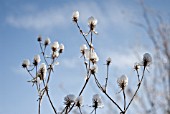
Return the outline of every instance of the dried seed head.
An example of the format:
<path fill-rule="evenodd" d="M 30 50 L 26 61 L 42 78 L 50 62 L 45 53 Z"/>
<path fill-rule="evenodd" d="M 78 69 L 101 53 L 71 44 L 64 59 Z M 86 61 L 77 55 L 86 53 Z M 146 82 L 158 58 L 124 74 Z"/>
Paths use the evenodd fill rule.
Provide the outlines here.
<path fill-rule="evenodd" d="M 125 75 L 123 75 L 119 78 L 118 78 L 117 82 L 119 87 L 123 90 L 125 89 L 125 88 L 128 84 L 128 77 Z"/>
<path fill-rule="evenodd" d="M 144 67 L 149 66 L 151 64 L 152 60 L 152 58 L 150 54 L 149 53 L 145 53 L 143 56 L 143 63 Z"/>
<path fill-rule="evenodd" d="M 72 15 L 72 18 L 74 22 L 77 22 L 79 18 L 79 12 L 78 11 L 74 11 Z"/>
<path fill-rule="evenodd" d="M 24 68 L 28 68 L 30 65 L 30 61 L 27 59 L 25 59 L 22 64 L 23 69 Z"/>

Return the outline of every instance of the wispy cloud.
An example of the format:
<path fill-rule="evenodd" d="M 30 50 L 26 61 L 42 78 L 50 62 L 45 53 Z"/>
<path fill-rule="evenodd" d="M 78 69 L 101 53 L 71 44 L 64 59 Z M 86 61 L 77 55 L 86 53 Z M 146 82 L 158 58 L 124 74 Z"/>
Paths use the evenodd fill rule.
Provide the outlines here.
<path fill-rule="evenodd" d="M 73 58 L 66 58 L 62 60 L 62 63 L 65 68 L 70 68 L 68 69 L 72 68 L 70 69 L 77 68 L 80 64 L 81 66 L 80 58 L 76 57 L 78 58 L 75 57 Z"/>
<path fill-rule="evenodd" d="M 126 23 L 125 20 L 125 16 L 126 18 L 131 17 L 132 13 L 129 9 L 125 7 L 121 9 L 119 5 L 117 3 L 113 2 L 109 2 L 101 4 L 100 4 L 96 2 L 91 2 L 91 4 L 90 4 L 86 2 L 79 2 L 76 4 L 69 4 L 69 8 L 68 5 L 68 4 L 64 6 L 55 8 L 51 8 L 44 10 L 38 10 L 34 7 L 30 10 L 33 12 L 30 13 L 27 9 L 23 10 L 23 11 L 22 15 L 18 15 L 12 14 L 14 15 L 9 15 L 6 19 L 7 23 L 15 27 L 27 29 L 42 30 L 42 29 L 46 30 L 47 29 L 51 29 L 57 27 L 66 27 L 70 25 L 71 19 L 72 11 L 77 10 L 79 10 L 81 14 L 79 15 L 81 16 L 80 19 L 84 23 L 86 23 L 89 16 L 93 15 L 97 18 L 99 19 L 99 24 L 101 21 L 101 27 L 106 27 L 111 25 L 109 24 L 113 24 L 122 27 L 120 26 L 125 27 Z M 122 14 L 122 10 L 126 11 L 128 15 Z M 31 8 L 30 6 L 29 9 Z M 34 11 L 31 10 L 36 10 Z"/>
<path fill-rule="evenodd" d="M 147 52 L 145 49 L 140 50 L 139 49 L 137 53 L 136 50 L 134 50 L 127 48 L 127 49 L 122 50 L 124 51 L 116 51 L 108 50 L 102 51 L 102 55 L 101 53 L 102 58 L 111 57 L 112 59 L 112 66 L 120 69 L 124 68 L 133 67 L 134 63 L 137 62 L 141 62 L 142 58 L 144 53 Z"/>

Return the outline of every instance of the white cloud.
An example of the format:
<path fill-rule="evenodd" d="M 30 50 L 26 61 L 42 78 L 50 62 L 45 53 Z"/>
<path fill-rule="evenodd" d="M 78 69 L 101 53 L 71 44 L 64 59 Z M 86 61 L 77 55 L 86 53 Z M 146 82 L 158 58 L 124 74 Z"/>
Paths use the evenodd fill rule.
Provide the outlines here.
<path fill-rule="evenodd" d="M 81 66 L 80 58 L 66 58 L 62 60 L 62 63 L 64 67 L 68 68 L 72 68 L 73 69 L 79 66 L 80 64 Z"/>
<path fill-rule="evenodd" d="M 120 69 L 123 68 L 133 67 L 134 63 L 137 62 L 141 62 L 142 58 L 144 53 L 147 52 L 145 49 L 140 50 L 136 50 L 138 51 L 137 53 L 133 50 L 128 48 L 126 49 L 125 49 L 120 52 L 121 51 L 116 51 L 108 50 L 102 51 L 102 55 L 101 53 L 102 58 L 111 57 L 112 59 L 112 66 Z"/>
<path fill-rule="evenodd" d="M 53 28 L 59 25 L 61 26 L 62 24 L 64 27 L 65 23 L 65 20 L 63 15 L 58 12 L 57 12 L 53 10 L 48 10 L 50 11 L 46 11 L 33 14 L 28 14 L 21 16 L 11 16 L 7 17 L 7 22 L 12 25 L 19 28 L 32 29 L 38 30 L 45 29 Z"/>
<path fill-rule="evenodd" d="M 69 8 L 67 3 L 63 7 L 60 6 L 56 8 L 51 8 L 44 10 L 38 10 L 37 12 L 38 7 L 36 10 L 35 6 L 31 9 L 31 14 L 27 9 L 23 10 L 23 11 L 22 15 L 11 15 L 6 18 L 7 23 L 15 27 L 27 29 L 41 30 L 45 30 L 52 29 L 56 27 L 67 27 L 70 25 L 71 21 L 71 19 L 72 11 L 77 10 L 81 11 L 80 12 L 80 21 L 82 21 L 82 23 L 86 23 L 87 22 L 87 18 L 93 15 L 99 20 L 99 26 L 102 27 L 107 27 L 111 25 L 117 25 L 117 26 L 125 28 L 127 22 L 125 22 L 125 15 L 126 17 L 126 19 L 132 15 L 131 11 L 127 8 L 122 6 L 120 8 L 120 5 L 115 2 L 107 2 L 99 5 L 99 3 L 93 2 L 90 3 L 90 4 L 86 2 L 79 2 L 76 4 L 69 4 Z M 125 10 L 129 15 L 127 15 L 122 14 L 122 10 Z M 35 10 L 35 12 L 33 11 L 32 10 Z"/>

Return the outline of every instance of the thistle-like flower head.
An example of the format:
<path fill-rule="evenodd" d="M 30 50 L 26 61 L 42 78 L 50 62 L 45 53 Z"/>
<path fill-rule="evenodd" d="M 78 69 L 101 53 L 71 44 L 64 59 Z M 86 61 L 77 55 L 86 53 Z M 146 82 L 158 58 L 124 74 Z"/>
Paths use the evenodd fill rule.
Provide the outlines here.
<path fill-rule="evenodd" d="M 46 46 L 50 44 L 51 43 L 50 38 L 46 38 L 48 39 L 45 39 L 44 44 Z"/>
<path fill-rule="evenodd" d="M 23 69 L 24 68 L 28 68 L 30 65 L 30 61 L 27 59 L 25 59 L 22 64 Z"/>
<path fill-rule="evenodd" d="M 95 52 L 91 50 L 91 51 L 87 49 L 83 52 L 86 54 L 84 54 L 86 59 L 91 61 L 93 64 L 99 61 L 99 57 L 97 56 L 96 52 Z"/>
<path fill-rule="evenodd" d="M 84 43 L 81 47 L 80 45 L 80 51 L 82 54 L 83 56 L 85 53 L 85 49 L 86 51 L 87 47 Z"/>
<path fill-rule="evenodd" d="M 97 18 L 96 20 L 92 15 L 90 18 L 89 16 L 88 22 L 89 28 L 90 26 L 90 30 L 94 31 L 94 30 L 96 26 L 98 21 L 97 22 Z"/>
<path fill-rule="evenodd" d="M 151 64 L 152 60 L 152 58 L 150 54 L 149 53 L 145 53 L 143 56 L 143 63 L 144 67 L 149 66 Z"/>
<path fill-rule="evenodd" d="M 41 55 L 35 55 L 34 57 L 34 61 L 33 62 L 34 66 L 37 66 L 40 61 L 41 61 L 40 56 Z"/>
<path fill-rule="evenodd" d="M 83 101 L 83 97 L 82 96 L 78 96 L 75 101 L 75 106 L 79 107 L 82 106 Z"/>
<path fill-rule="evenodd" d="M 139 63 L 135 63 L 134 66 L 135 71 L 136 70 L 140 69 L 140 64 Z"/>
<path fill-rule="evenodd" d="M 100 95 L 99 94 L 95 94 L 94 96 L 93 94 L 92 102 L 92 106 L 95 108 L 102 108 L 103 106 L 102 100 Z"/>
<path fill-rule="evenodd" d="M 59 56 L 59 52 L 57 51 L 55 52 L 53 52 L 52 55 L 52 59 L 54 59 L 58 57 Z"/>
<path fill-rule="evenodd" d="M 59 53 L 62 53 L 64 50 L 64 46 L 65 45 L 61 44 L 59 46 Z"/>
<path fill-rule="evenodd" d="M 125 89 L 125 88 L 128 84 L 128 77 L 125 75 L 123 75 L 117 79 L 118 86 L 123 90 Z"/>
<path fill-rule="evenodd" d="M 41 42 L 42 40 L 42 38 L 40 34 L 37 39 L 38 42 Z"/>
<path fill-rule="evenodd" d="M 111 61 L 112 61 L 110 57 L 108 57 L 106 61 L 106 64 L 109 65 L 110 65 Z"/>
<path fill-rule="evenodd" d="M 44 64 L 43 62 L 40 66 L 38 73 L 38 76 L 40 79 L 41 80 L 45 79 L 47 70 L 45 62 Z"/>
<path fill-rule="evenodd" d="M 72 102 L 73 103 L 74 103 L 76 98 L 76 96 L 72 94 L 67 95 L 64 99 L 65 100 L 64 104 L 68 106 L 70 106 Z"/>
<path fill-rule="evenodd" d="M 94 74 L 98 72 L 98 66 L 96 64 L 94 65 L 90 68 L 91 72 L 91 74 Z"/>
<path fill-rule="evenodd" d="M 56 52 L 59 47 L 59 43 L 57 42 L 58 41 L 54 42 L 51 46 L 52 51 L 55 52 Z"/>
<path fill-rule="evenodd" d="M 77 22 L 79 18 L 79 12 L 78 11 L 74 11 L 72 15 L 72 18 L 74 22 Z"/>

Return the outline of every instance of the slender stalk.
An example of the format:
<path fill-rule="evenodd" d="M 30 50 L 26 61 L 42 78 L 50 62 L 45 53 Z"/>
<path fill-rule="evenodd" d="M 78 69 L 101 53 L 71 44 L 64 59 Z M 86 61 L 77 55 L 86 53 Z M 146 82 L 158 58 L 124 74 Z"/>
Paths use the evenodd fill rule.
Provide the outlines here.
<path fill-rule="evenodd" d="M 48 67 L 48 63 L 45 57 L 45 51 L 46 47 L 44 47 L 44 52 L 41 44 L 42 43 L 38 43 L 40 44 L 40 48 L 43 55 L 44 60 L 46 63 Z"/>
<path fill-rule="evenodd" d="M 82 114 L 81 108 L 79 107 L 80 114 Z"/>
<path fill-rule="evenodd" d="M 79 95 L 80 96 L 84 90 L 90 78 L 91 74 L 90 75 L 86 80 L 83 86 L 83 87 L 80 92 Z"/>
<path fill-rule="evenodd" d="M 30 69 L 29 71 L 27 67 L 26 68 L 27 72 L 29 73 L 32 78 L 34 78 L 34 76 L 30 73 Z"/>
<path fill-rule="evenodd" d="M 46 93 L 50 103 L 55 113 L 56 114 L 57 114 L 57 112 L 53 104 L 49 95 L 48 90 L 46 90 Z"/>
<path fill-rule="evenodd" d="M 140 77 L 138 70 L 136 70 L 138 78 L 138 82 L 140 82 L 140 78 L 139 75 Z"/>
<path fill-rule="evenodd" d="M 83 36 L 85 40 L 89 47 L 90 47 L 90 45 L 86 37 L 83 33 L 78 23 L 76 21 L 76 24 L 80 32 Z"/>
<path fill-rule="evenodd" d="M 117 103 L 105 92 L 103 92 L 112 102 L 114 104 L 118 107 L 121 112 L 123 112 L 123 111 Z M 97 86 L 99 83 L 100 86 L 97 87 L 101 87 L 101 86 L 99 82 L 94 73 L 94 77 L 97 83 L 96 82 Z M 100 88 L 100 90 L 101 90 L 101 89 Z"/>
<path fill-rule="evenodd" d="M 107 65 L 107 73 L 106 77 L 105 88 L 107 87 L 108 79 L 109 67 L 109 65 Z"/>
<path fill-rule="evenodd" d="M 124 102 L 124 112 L 126 109 L 126 98 L 125 91 L 123 90 Z"/>
<path fill-rule="evenodd" d="M 39 101 L 38 110 L 38 114 L 40 114 L 41 105 L 41 101 L 39 97 Z"/>
<path fill-rule="evenodd" d="M 92 45 L 93 38 L 92 37 L 93 35 L 91 30 L 91 41 L 90 41 Z"/>
<path fill-rule="evenodd" d="M 144 77 L 144 74 L 146 66 L 144 66 L 142 77 L 135 92 L 129 103 L 126 108 L 125 112 L 126 112 L 132 102 L 138 91 L 140 87 Z"/>

